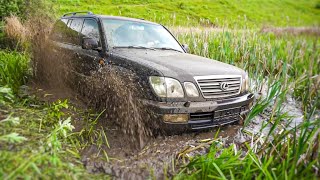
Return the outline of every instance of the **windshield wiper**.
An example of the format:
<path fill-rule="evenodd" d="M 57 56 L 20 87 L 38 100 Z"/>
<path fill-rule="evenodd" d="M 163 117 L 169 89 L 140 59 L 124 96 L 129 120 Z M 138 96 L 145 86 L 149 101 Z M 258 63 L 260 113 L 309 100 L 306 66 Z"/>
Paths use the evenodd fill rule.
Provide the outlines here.
<path fill-rule="evenodd" d="M 160 48 L 156 47 L 154 48 L 156 49 L 167 50 L 171 50 L 175 51 L 182 52 L 182 51 L 172 48 L 168 47 L 158 47 Z"/>
<path fill-rule="evenodd" d="M 155 50 L 155 48 L 142 46 L 115 46 L 112 48 L 130 48 L 143 49 L 148 49 Z"/>

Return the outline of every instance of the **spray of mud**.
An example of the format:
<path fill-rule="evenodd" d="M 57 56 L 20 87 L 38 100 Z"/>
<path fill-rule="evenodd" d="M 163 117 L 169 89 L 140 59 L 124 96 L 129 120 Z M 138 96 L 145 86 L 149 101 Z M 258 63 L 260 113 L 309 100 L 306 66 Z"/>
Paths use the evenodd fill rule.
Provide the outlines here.
<path fill-rule="evenodd" d="M 33 80 L 52 86 L 64 86 L 63 80 L 65 79 L 65 76 L 62 76 L 68 67 L 65 63 L 68 56 L 61 54 L 56 54 L 52 52 L 53 46 L 52 41 L 50 41 L 50 35 L 54 22 L 54 18 L 51 17 L 50 14 L 46 15 L 41 15 L 31 14 L 27 19 L 23 21 L 19 18 L 15 16 L 12 16 L 5 18 L 5 26 L 4 30 L 9 43 L 10 48 L 21 51 L 28 52 L 31 57 L 31 64 L 33 75 Z"/>
<path fill-rule="evenodd" d="M 152 136 L 152 129 L 156 127 L 156 122 L 152 121 L 150 113 L 148 113 L 147 109 L 139 100 L 139 93 L 141 93 L 138 83 L 135 83 L 134 74 L 125 72 L 117 67 L 110 65 L 108 65 L 101 68 L 100 70 L 93 73 L 89 76 L 83 77 L 84 80 L 76 87 L 86 98 L 90 106 L 98 110 L 105 110 L 106 117 L 104 121 L 110 121 L 120 128 L 126 137 L 122 139 L 131 141 L 132 147 L 135 148 L 142 148 L 145 144 L 148 138 Z"/>
<path fill-rule="evenodd" d="M 134 75 L 131 73 L 125 73 L 117 67 L 113 67 L 109 65 L 102 67 L 97 71 L 92 72 L 89 76 L 83 75 L 78 73 L 73 66 L 73 57 L 63 51 L 53 44 L 50 34 L 54 21 L 49 18 L 35 17 L 23 23 L 16 16 L 12 16 L 6 19 L 6 34 L 12 41 L 16 42 L 29 50 L 32 57 L 33 81 L 48 88 L 58 88 L 66 91 L 70 91 L 70 89 L 84 97 L 83 99 L 88 106 L 98 111 L 105 111 L 106 118 L 102 120 L 101 125 L 105 125 L 104 121 L 113 122 L 123 133 L 124 139 L 128 141 L 134 148 L 142 148 L 146 142 L 152 135 L 152 128 L 157 126 L 150 116 L 143 104 L 139 102 L 137 94 L 142 92 L 134 81 Z"/>

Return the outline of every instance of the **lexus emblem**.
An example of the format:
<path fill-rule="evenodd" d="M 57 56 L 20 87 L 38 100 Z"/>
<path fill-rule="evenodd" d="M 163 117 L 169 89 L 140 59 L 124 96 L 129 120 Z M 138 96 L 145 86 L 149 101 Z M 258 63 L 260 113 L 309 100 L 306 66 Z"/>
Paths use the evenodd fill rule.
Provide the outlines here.
<path fill-rule="evenodd" d="M 229 85 L 225 82 L 221 83 L 220 84 L 220 89 L 223 91 L 227 90 L 229 87 Z"/>

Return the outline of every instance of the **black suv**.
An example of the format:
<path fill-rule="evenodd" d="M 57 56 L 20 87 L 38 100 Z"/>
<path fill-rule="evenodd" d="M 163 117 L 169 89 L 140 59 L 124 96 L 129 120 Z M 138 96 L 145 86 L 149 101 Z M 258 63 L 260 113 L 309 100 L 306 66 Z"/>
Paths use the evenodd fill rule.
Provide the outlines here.
<path fill-rule="evenodd" d="M 239 121 L 251 108 L 254 96 L 248 90 L 248 76 L 246 72 L 236 67 L 217 61 L 187 53 L 187 46 L 181 45 L 165 27 L 159 24 L 139 19 L 112 16 L 96 15 L 90 12 L 75 12 L 66 14 L 55 24 L 52 35 L 55 45 L 70 54 L 75 55 L 76 64 L 75 71 L 84 75 L 90 75 L 93 71 L 97 71 L 102 64 L 108 64 L 130 70 L 135 73 L 143 87 L 141 99 L 156 115 L 165 128 L 202 129 L 231 123 Z"/>

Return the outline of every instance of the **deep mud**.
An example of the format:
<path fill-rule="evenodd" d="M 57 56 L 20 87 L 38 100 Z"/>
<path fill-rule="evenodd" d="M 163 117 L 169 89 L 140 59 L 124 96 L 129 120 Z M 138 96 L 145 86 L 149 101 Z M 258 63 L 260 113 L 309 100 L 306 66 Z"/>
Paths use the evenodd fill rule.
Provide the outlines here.
<path fill-rule="evenodd" d="M 212 140 L 217 134 L 217 138 L 221 138 L 226 143 L 231 143 L 237 141 L 235 138 L 241 126 L 237 125 L 230 125 L 205 131 L 182 134 L 182 135 L 149 137 L 147 141 L 142 149 L 137 148 L 131 144 L 139 142 L 132 141 L 118 125 L 110 121 L 105 117 L 101 117 L 99 120 L 104 127 L 105 132 L 107 136 L 110 147 L 105 147 L 104 150 L 108 153 L 109 161 L 104 158 L 102 153 L 98 153 L 102 150 L 95 145 L 92 145 L 86 148 L 81 152 L 83 162 L 88 171 L 95 173 L 105 173 L 110 175 L 115 178 L 128 179 L 144 179 L 147 177 L 154 177 L 158 178 L 165 177 L 170 177 L 177 172 L 180 166 L 182 166 L 187 158 L 178 157 L 179 153 L 188 147 L 196 147 L 203 143 L 203 146 L 186 154 L 186 156 L 192 156 L 205 154 L 208 150 L 209 144 L 205 144 L 208 140 Z M 84 98 L 73 91 L 69 88 L 52 87 L 38 84 L 39 83 L 31 83 L 28 91 L 37 96 L 40 100 L 48 102 L 53 102 L 59 99 L 68 99 L 71 105 L 75 107 L 80 108 L 85 111 L 87 108 Z M 79 124 L 75 124 L 76 129 L 82 129 L 78 127 L 82 124 L 81 119 L 75 115 L 77 117 Z"/>

